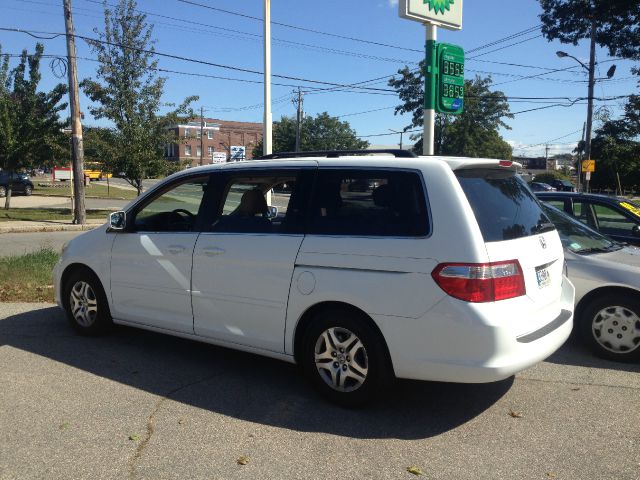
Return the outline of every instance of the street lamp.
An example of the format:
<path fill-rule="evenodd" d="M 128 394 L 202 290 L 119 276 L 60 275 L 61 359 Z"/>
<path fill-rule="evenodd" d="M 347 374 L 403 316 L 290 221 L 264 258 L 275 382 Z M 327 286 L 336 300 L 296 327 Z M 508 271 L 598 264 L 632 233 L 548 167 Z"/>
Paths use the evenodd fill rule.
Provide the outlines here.
<path fill-rule="evenodd" d="M 568 57 L 573 59 L 587 71 L 589 76 L 588 85 L 588 106 L 586 128 L 585 148 L 584 149 L 586 160 L 591 160 L 591 145 L 592 131 L 593 107 L 594 87 L 596 80 L 601 80 L 605 78 L 596 79 L 595 76 L 595 44 L 596 22 L 592 22 L 591 34 L 590 57 L 589 66 L 585 65 L 581 60 L 563 51 L 557 51 L 556 55 L 560 58 Z M 581 176 L 582 174 L 582 166 L 580 161 L 578 167 L 577 186 L 580 191 Z M 617 66 L 613 65 L 607 72 L 607 79 L 613 78 Z M 587 181 L 587 191 L 588 189 L 588 179 Z"/>

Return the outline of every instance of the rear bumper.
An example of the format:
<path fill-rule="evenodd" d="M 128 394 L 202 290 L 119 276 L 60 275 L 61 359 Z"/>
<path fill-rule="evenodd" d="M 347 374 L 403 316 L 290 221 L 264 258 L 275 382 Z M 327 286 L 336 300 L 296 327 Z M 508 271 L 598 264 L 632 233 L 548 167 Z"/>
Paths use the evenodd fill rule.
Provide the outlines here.
<path fill-rule="evenodd" d="M 567 340 L 573 328 L 574 288 L 566 276 L 563 280 L 560 308 L 531 313 L 510 307 L 507 302 L 497 302 L 490 307 L 472 306 L 448 297 L 421 319 L 415 320 L 397 319 L 379 319 L 384 336 L 387 340 L 396 376 L 410 379 L 467 383 L 484 383 L 502 380 L 540 362 L 552 354 Z M 531 331 L 522 331 L 522 325 L 532 325 Z"/>

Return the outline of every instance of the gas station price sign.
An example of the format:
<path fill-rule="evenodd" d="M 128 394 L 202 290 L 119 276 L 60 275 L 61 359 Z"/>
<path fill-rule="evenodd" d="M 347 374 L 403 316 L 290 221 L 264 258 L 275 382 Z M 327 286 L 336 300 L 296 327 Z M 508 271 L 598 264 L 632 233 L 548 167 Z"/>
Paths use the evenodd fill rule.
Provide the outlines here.
<path fill-rule="evenodd" d="M 464 109 L 464 50 L 459 46 L 450 44 L 438 43 L 436 50 L 436 55 L 438 71 L 438 79 L 436 89 L 436 109 L 439 113 L 456 114 L 461 114 Z"/>

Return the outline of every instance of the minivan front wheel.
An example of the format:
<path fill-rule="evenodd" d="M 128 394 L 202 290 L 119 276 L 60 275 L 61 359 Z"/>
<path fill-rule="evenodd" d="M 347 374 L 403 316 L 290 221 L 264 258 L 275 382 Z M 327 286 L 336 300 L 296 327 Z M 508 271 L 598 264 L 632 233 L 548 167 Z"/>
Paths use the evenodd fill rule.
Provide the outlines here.
<path fill-rule="evenodd" d="M 32 187 L 30 186 L 25 186 L 24 190 L 24 194 L 27 196 L 31 196 L 32 194 Z"/>
<path fill-rule="evenodd" d="M 65 285 L 62 293 L 64 305 L 68 319 L 74 328 L 80 333 L 86 335 L 97 335 L 103 333 L 112 327 L 112 321 L 105 293 L 97 276 L 88 270 L 82 269 L 71 274 Z"/>
<path fill-rule="evenodd" d="M 6 192 L 6 187 L 2 186 L 0 186 L 0 198 L 4 198 L 6 196 L 7 190 Z"/>
<path fill-rule="evenodd" d="M 640 359 L 640 299 L 626 294 L 607 294 L 594 300 L 583 310 L 580 322 L 582 336 L 598 355 L 612 360 L 626 362 Z"/>
<path fill-rule="evenodd" d="M 303 340 L 302 365 L 304 372 L 316 389 L 328 399 L 345 406 L 355 406 L 369 401 L 392 377 L 384 345 L 377 332 L 369 326 L 367 321 L 346 311 L 335 309 L 318 313 L 306 331 Z"/>

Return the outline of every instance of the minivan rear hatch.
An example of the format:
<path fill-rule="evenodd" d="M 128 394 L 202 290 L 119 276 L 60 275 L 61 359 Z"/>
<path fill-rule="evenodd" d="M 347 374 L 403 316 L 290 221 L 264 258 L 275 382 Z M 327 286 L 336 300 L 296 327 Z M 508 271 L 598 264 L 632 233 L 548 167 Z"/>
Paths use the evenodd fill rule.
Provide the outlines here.
<path fill-rule="evenodd" d="M 562 293 L 564 258 L 561 242 L 554 226 L 542 210 L 537 200 L 526 184 L 516 173 L 515 169 L 502 167 L 496 160 L 495 164 L 475 165 L 456 169 L 455 173 L 473 210 L 484 240 L 490 263 L 518 260 L 524 276 L 527 297 L 535 303 L 534 310 L 540 312 L 544 310 L 551 315 L 559 313 L 560 298 Z"/>

